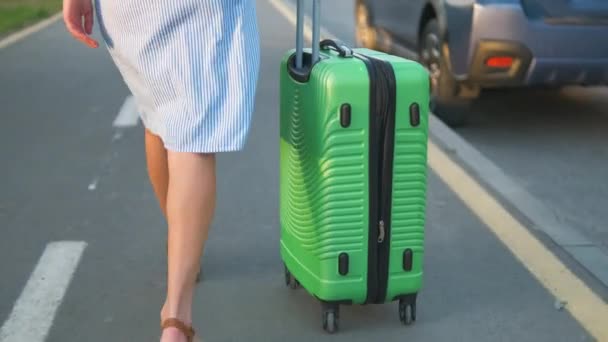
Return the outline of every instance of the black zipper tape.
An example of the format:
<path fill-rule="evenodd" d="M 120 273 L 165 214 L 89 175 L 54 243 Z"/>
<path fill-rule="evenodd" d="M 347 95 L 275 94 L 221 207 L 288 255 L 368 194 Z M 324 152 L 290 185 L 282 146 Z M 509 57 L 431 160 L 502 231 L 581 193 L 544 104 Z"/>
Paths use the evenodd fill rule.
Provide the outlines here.
<path fill-rule="evenodd" d="M 386 93 L 384 94 L 387 102 L 385 107 L 382 143 L 382 159 L 381 163 L 382 167 L 380 184 L 381 188 L 380 203 L 380 220 L 383 224 L 384 230 L 384 239 L 378 241 L 379 246 L 378 255 L 378 290 L 376 302 L 381 304 L 385 301 L 388 286 L 391 228 L 392 187 L 395 131 L 396 91 L 396 82 L 394 72 L 390 63 L 385 61 L 379 61 L 378 64 L 384 71 L 386 86 Z"/>
<path fill-rule="evenodd" d="M 374 302 L 377 295 L 378 276 L 377 271 L 377 225 L 379 218 L 378 212 L 380 204 L 377 199 L 379 194 L 378 180 L 379 178 L 379 169 L 375 166 L 379 165 L 380 160 L 379 151 L 372 148 L 369 151 L 369 219 L 368 244 L 367 293 L 365 304 Z M 377 115 L 373 115 L 378 111 L 378 89 L 379 77 L 373 61 L 366 56 L 356 53 L 355 57 L 363 61 L 368 71 L 369 77 L 369 95 L 370 99 L 369 112 L 369 127 L 370 131 L 369 136 L 369 146 L 378 146 L 379 142 L 378 125 Z"/>
<path fill-rule="evenodd" d="M 394 73 L 390 63 L 357 53 L 353 55 L 364 62 L 367 68 L 370 80 L 369 147 L 369 202 L 368 267 L 368 285 L 366 303 L 381 303 L 385 300 L 388 282 L 388 269 L 390 250 L 390 226 L 392 186 L 395 116 L 396 84 Z"/>

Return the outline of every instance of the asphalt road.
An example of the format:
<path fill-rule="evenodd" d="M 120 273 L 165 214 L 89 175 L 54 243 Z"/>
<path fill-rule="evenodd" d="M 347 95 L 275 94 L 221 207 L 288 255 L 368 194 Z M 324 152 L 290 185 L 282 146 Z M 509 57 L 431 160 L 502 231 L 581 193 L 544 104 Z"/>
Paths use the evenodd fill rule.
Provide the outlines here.
<path fill-rule="evenodd" d="M 571 87 L 560 91 L 549 90 L 494 92 L 486 94 L 472 107 L 470 126 L 456 130 L 465 138 L 551 208 L 556 218 L 564 224 L 577 229 L 594 241 L 600 242 L 608 251 L 608 214 L 604 200 L 608 194 L 608 109 L 608 88 L 589 88 Z"/>
<path fill-rule="evenodd" d="M 165 226 L 145 174 L 142 127 L 118 129 L 111 125 L 128 92 L 104 49 L 90 50 L 69 38 L 60 22 L 18 43 L 0 51 L 0 154 L 3 158 L 0 170 L 0 323 L 15 315 L 13 308 L 47 244 L 54 241 L 85 241 L 87 246 L 51 324 L 46 341 L 152 341 L 158 338 L 158 313 L 165 287 Z M 206 341 L 367 341 L 371 340 L 462 341 L 584 341 L 592 339 L 567 310 L 555 310 L 555 299 L 430 169 L 424 290 L 419 298 L 417 323 L 410 327 L 400 326 L 395 305 L 342 307 L 340 334 L 329 337 L 320 328 L 320 306 L 302 290 L 294 291 L 285 288 L 278 246 L 278 67 L 281 56 L 293 45 L 294 27 L 265 0 L 258 0 L 263 58 L 256 113 L 247 150 L 219 156 L 218 208 L 204 260 L 204 281 L 199 286 L 195 308 L 195 325 Z M 516 147 L 508 147 L 508 135 L 485 134 L 481 126 L 464 131 L 465 137 L 478 140 L 480 147 L 515 158 Z M 352 34 L 351 12 L 328 23 L 340 34 Z M 541 121 L 557 127 L 546 113 L 543 120 L 520 116 L 534 122 L 539 134 L 549 134 L 544 142 L 560 138 L 541 126 Z M 502 125 L 498 113 L 478 120 L 497 133 Z M 521 151 L 532 148 L 524 143 L 524 130 L 511 125 Z M 594 137 L 601 140 L 598 126 Z M 568 153 L 578 154 L 571 145 Z M 534 185 L 544 182 L 534 177 Z"/>

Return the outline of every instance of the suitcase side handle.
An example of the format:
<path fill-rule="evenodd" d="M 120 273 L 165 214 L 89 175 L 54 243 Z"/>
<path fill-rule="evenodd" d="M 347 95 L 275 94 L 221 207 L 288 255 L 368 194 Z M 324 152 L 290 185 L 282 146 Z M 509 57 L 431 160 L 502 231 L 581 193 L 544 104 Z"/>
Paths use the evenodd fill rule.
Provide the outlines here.
<path fill-rule="evenodd" d="M 304 20 L 304 13 L 303 4 L 304 0 L 297 0 L 297 9 L 296 32 L 296 68 L 301 70 L 303 66 L 303 54 L 304 36 L 303 32 Z M 319 45 L 318 43 L 320 39 L 320 0 L 313 0 L 313 24 L 312 51 L 312 56 L 311 65 L 314 65 L 319 59 Z"/>
<path fill-rule="evenodd" d="M 348 58 L 353 57 L 353 51 L 345 44 L 342 41 L 338 40 L 326 39 L 322 41 L 321 41 L 320 45 L 321 49 L 325 50 L 331 48 L 338 52 L 341 57 L 343 57 Z"/>

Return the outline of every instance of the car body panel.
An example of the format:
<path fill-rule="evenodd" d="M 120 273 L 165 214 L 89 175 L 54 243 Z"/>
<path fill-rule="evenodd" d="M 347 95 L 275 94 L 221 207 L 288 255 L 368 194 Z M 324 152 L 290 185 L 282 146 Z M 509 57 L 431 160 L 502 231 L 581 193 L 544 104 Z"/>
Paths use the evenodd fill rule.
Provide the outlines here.
<path fill-rule="evenodd" d="M 608 84 L 608 1 L 602 0 L 363 0 L 370 10 L 372 24 L 375 29 L 387 35 L 390 43 L 415 54 L 418 50 L 423 13 L 426 6 L 433 6 L 447 50 L 446 59 L 454 79 L 464 82 L 477 83 L 483 86 L 514 86 L 588 84 Z M 504 83 L 498 75 L 485 76 L 475 63 L 484 62 L 480 50 L 486 51 L 483 42 L 503 42 L 514 47 L 510 52 L 523 52 L 522 59 L 530 57 L 522 67 L 527 69 L 516 80 L 505 73 Z"/>
<path fill-rule="evenodd" d="M 473 29 L 468 48 L 469 53 L 462 66 L 470 65 L 479 41 L 486 40 L 518 42 L 528 48 L 533 58 L 532 62 L 523 83 L 527 85 L 576 84 L 595 84 L 608 83 L 608 25 L 589 25 L 555 24 L 548 23 L 542 20 L 530 20 L 526 15 L 522 7 L 515 5 L 489 6 L 476 5 L 474 11 Z"/>
<path fill-rule="evenodd" d="M 608 2 L 604 0 L 521 0 L 522 6 L 528 17 L 535 19 L 569 19 L 573 23 L 583 23 L 604 22 L 608 17 Z M 577 21 L 571 20 L 576 18 Z"/>

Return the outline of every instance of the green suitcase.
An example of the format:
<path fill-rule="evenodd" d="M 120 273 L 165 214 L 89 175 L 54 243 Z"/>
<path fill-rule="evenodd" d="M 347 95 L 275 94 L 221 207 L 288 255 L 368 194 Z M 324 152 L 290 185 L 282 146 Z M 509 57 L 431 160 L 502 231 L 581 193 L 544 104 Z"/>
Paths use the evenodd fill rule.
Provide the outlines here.
<path fill-rule="evenodd" d="M 340 304 L 379 304 L 399 300 L 399 318 L 405 325 L 415 321 L 417 295 L 422 286 L 427 175 L 426 170 L 430 88 L 428 72 L 418 63 L 399 57 L 367 49 L 350 49 L 339 41 L 325 40 L 309 49 L 302 48 L 302 19 L 301 0 L 298 1 L 297 49 L 288 51 L 282 60 L 280 74 L 280 252 L 285 268 L 286 284 L 293 288 L 302 287 L 322 303 L 323 328 L 332 334 L 338 327 Z M 313 0 L 313 42 L 319 42 L 319 3 Z"/>

